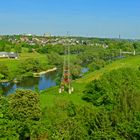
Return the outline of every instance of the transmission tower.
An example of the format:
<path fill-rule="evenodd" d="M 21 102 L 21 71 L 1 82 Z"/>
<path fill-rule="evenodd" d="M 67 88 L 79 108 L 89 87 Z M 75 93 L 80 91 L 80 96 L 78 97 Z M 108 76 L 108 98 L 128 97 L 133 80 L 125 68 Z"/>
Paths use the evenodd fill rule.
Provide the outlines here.
<path fill-rule="evenodd" d="M 65 92 L 64 91 L 69 93 L 70 95 L 73 91 L 73 88 L 71 84 L 71 80 L 70 67 L 70 45 L 65 45 L 65 53 L 64 58 L 63 69 L 63 73 L 60 86 L 59 93 Z"/>

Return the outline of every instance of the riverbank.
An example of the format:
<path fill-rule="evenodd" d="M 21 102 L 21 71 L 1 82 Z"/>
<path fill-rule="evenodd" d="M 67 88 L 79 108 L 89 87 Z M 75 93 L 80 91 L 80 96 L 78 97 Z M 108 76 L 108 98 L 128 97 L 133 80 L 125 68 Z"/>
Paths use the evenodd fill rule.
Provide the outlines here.
<path fill-rule="evenodd" d="M 50 72 L 56 71 L 57 70 L 56 66 L 55 68 L 50 69 L 46 71 L 44 71 L 37 73 L 33 73 L 34 78 L 35 77 L 39 77 L 44 74 L 46 74 Z"/>
<path fill-rule="evenodd" d="M 56 66 L 55 68 L 49 69 L 47 71 L 43 71 L 38 73 L 33 73 L 33 77 L 39 77 L 44 74 L 46 74 L 50 72 L 56 71 L 57 70 Z M 0 83 L 6 83 L 12 81 L 15 83 L 18 83 L 18 80 L 14 79 L 15 80 L 8 80 L 4 79 L 6 80 L 0 80 Z"/>
<path fill-rule="evenodd" d="M 18 74 L 22 71 L 23 71 L 24 68 L 27 67 L 28 70 L 28 64 L 24 63 L 28 60 L 30 60 L 31 62 L 30 66 L 31 65 L 33 65 L 31 59 L 32 60 L 36 60 L 40 63 L 36 64 L 39 66 L 37 70 L 41 70 L 39 69 L 44 70 L 42 69 L 46 70 L 52 66 L 48 65 L 47 59 L 46 58 L 46 54 L 35 53 L 31 53 L 25 52 L 24 51 L 20 53 L 20 59 L 16 60 L 18 59 L 9 59 L 3 58 L 5 59 L 0 59 L 0 64 L 2 65 L 2 69 L 4 66 L 5 68 L 6 69 L 7 69 L 7 73 L 9 74 L 3 74 L 5 75 L 9 75 L 5 77 L 7 78 L 5 79 L 0 79 L 0 80 L 4 80 L 5 83 L 6 82 L 11 81 L 18 76 L 16 75 Z M 21 64 L 25 64 L 26 66 L 24 67 L 21 66 Z M 18 75 L 19 79 L 20 77 L 20 75 Z M 3 82 L 3 81 L 0 81 L 1 82 Z M 6 71 L 5 69 L 5 73 Z M 31 69 L 30 71 L 32 71 Z"/>
<path fill-rule="evenodd" d="M 0 83 L 6 83 L 10 81 L 11 80 L 0 80 Z"/>

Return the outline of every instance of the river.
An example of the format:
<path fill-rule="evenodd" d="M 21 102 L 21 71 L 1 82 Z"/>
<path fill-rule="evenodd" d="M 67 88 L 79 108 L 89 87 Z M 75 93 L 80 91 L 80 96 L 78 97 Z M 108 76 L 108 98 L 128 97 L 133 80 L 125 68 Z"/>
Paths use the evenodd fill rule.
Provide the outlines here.
<path fill-rule="evenodd" d="M 22 89 L 29 89 L 34 90 L 36 89 L 40 91 L 51 87 L 54 86 L 56 86 L 56 82 L 55 80 L 57 76 L 57 71 L 52 71 L 54 72 L 50 72 L 46 74 L 43 74 L 39 77 L 27 77 L 25 78 L 21 81 L 17 83 L 11 82 L 0 83 L 0 88 L 4 94 L 4 95 L 8 95 L 15 92 L 15 90 L 19 88 Z"/>
<path fill-rule="evenodd" d="M 0 83 L 0 89 L 3 93 L 5 96 L 6 94 L 6 96 L 15 92 L 15 90 L 19 88 L 20 89 L 27 89 L 36 90 L 34 89 L 40 90 L 38 91 L 44 90 L 57 85 L 56 80 L 58 76 L 58 71 L 53 71 L 51 72 L 46 73 L 48 74 L 43 74 L 39 77 L 27 77 L 25 78 L 21 81 L 17 83 L 12 82 L 8 82 Z M 82 68 L 81 72 L 81 76 L 88 71 L 88 68 Z"/>

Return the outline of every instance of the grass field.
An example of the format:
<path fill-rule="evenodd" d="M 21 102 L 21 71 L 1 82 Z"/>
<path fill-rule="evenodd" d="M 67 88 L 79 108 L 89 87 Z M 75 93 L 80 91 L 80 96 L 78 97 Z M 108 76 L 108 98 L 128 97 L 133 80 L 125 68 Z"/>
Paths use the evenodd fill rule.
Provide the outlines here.
<path fill-rule="evenodd" d="M 18 70 L 20 63 L 28 58 L 35 58 L 39 60 L 40 62 L 44 64 L 45 62 L 46 64 L 47 59 L 46 55 L 37 53 L 22 53 L 20 54 L 19 55 L 19 59 L 15 59 L 1 58 L 0 60 L 0 64 L 3 64 L 7 66 L 11 74 L 11 75 L 16 75 L 16 73 Z M 11 76 L 13 77 L 15 76 Z"/>
<path fill-rule="evenodd" d="M 58 86 L 56 87 L 49 88 L 49 89 L 42 92 L 40 94 L 41 107 L 43 108 L 48 107 L 52 107 L 57 103 L 67 102 L 72 101 L 74 104 L 79 105 L 85 105 L 86 103 L 86 102 L 82 100 L 83 92 L 83 91 L 85 88 L 85 84 L 79 83 L 81 84 L 77 83 L 79 84 L 75 83 L 73 83 L 74 91 L 72 94 L 69 94 L 65 92 L 63 93 L 59 93 L 59 88 Z"/>
<path fill-rule="evenodd" d="M 78 105 L 83 105 L 87 104 L 86 102 L 82 100 L 83 92 L 85 90 L 85 86 L 90 82 L 94 80 L 99 78 L 99 77 L 105 73 L 106 73 L 112 70 L 117 69 L 124 67 L 138 68 L 140 65 L 140 56 L 131 57 L 127 58 L 126 58 L 119 60 L 114 61 L 116 62 L 111 63 L 103 68 L 94 72 L 87 73 L 86 75 L 79 79 L 73 82 L 72 84 L 74 88 L 74 92 L 70 95 L 68 93 L 64 93 L 60 94 L 58 93 L 59 87 L 54 87 L 49 89 L 45 91 L 40 94 L 41 107 L 43 108 L 47 107 L 51 107 L 57 103 L 55 102 L 59 103 L 72 101 L 74 103 Z"/>

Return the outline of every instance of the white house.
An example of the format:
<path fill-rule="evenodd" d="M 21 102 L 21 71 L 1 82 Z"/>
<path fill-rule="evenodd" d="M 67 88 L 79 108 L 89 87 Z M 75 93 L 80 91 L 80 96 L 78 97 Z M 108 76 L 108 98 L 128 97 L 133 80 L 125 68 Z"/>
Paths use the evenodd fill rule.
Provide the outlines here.
<path fill-rule="evenodd" d="M 18 54 L 14 52 L 0 52 L 0 58 L 12 58 L 17 59 L 18 58 Z"/>

